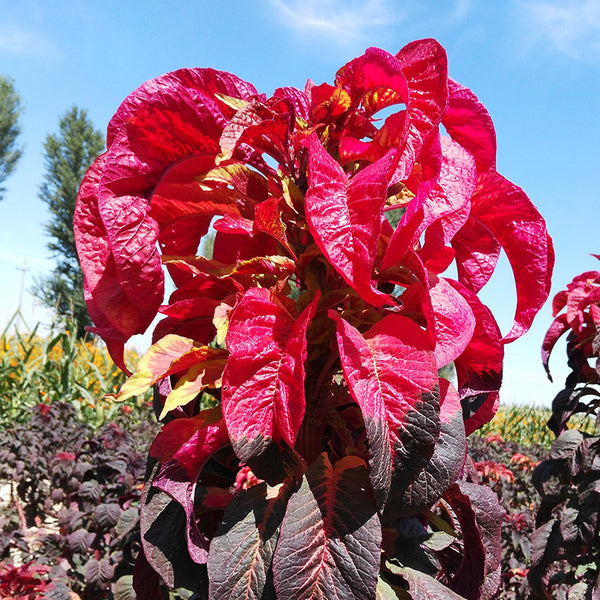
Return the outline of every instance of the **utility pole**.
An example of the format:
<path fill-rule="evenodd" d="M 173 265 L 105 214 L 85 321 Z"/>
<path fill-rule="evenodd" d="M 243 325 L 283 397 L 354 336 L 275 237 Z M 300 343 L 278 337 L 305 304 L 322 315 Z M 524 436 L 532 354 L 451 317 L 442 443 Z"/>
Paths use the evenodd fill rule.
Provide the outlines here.
<path fill-rule="evenodd" d="M 24 259 L 22 267 L 15 267 L 21 271 L 21 278 L 19 294 L 18 310 L 17 314 L 16 323 L 16 328 L 18 332 L 21 323 L 22 317 L 22 307 L 24 291 L 25 279 L 25 273 L 29 270 L 26 266 L 26 259 Z"/>

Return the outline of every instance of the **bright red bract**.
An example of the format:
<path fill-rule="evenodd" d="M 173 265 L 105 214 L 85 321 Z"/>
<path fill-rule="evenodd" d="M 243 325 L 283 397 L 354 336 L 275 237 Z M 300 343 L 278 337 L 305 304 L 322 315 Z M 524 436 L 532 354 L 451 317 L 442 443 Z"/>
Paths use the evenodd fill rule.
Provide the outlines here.
<path fill-rule="evenodd" d="M 413 42 L 394 55 L 373 47 L 340 69 L 332 85 L 308 82 L 305 89 L 280 88 L 269 98 L 231 74 L 207 69 L 183 69 L 148 82 L 126 99 L 109 124 L 107 151 L 91 166 L 79 192 L 74 231 L 85 279 L 85 294 L 97 333 L 104 338 L 115 361 L 125 369 L 122 347 L 130 336 L 144 332 L 159 312 L 165 316 L 154 329 L 154 345 L 121 395 L 142 391 L 157 382 L 158 411 L 169 421 L 153 448 L 158 463 L 149 479 L 144 520 L 144 549 L 149 565 L 173 586 L 189 582 L 172 554 L 169 568 L 157 558 L 166 554 L 157 523 L 180 516 L 194 570 L 208 563 L 210 597 L 224 598 L 244 580 L 246 597 L 294 597 L 328 598 L 324 582 L 335 581 L 359 598 L 374 597 L 379 563 L 384 573 L 396 550 L 380 534 L 393 518 L 407 519 L 446 496 L 448 510 L 471 510 L 457 520 L 469 540 L 479 535 L 479 498 L 472 483 L 450 489 L 463 468 L 467 434 L 494 416 L 502 377 L 503 345 L 525 333 L 548 295 L 554 253 L 543 219 L 523 191 L 495 171 L 496 138 L 489 114 L 471 91 L 448 78 L 446 53 L 434 39 Z M 504 336 L 477 294 L 491 276 L 503 248 L 514 271 L 517 296 L 514 324 Z M 464 583 L 470 563 L 447 575 L 444 583 L 469 598 L 490 586 L 489 555 L 478 568 L 478 585 Z M 317 537 L 303 546 L 295 515 L 305 517 Z M 303 560 L 320 564 L 311 574 L 292 561 L 300 543 Z M 202 239 L 214 231 L 212 255 L 198 256 Z M 351 496 L 355 484 L 356 517 L 337 505 Z M 253 521 L 237 512 L 255 505 L 260 536 L 252 528 Z M 438 370 L 454 363 L 457 381 L 440 378 Z M 176 288 L 165 301 L 163 267 Z M 221 405 L 203 420 L 206 400 Z M 413 571 L 400 572 L 407 585 L 416 585 Z M 230 580 L 217 570 L 235 562 Z M 242 471 L 250 488 L 234 484 Z M 472 562 L 485 555 L 474 550 L 466 557 Z M 221 519 L 239 525 L 216 528 Z M 438 589 L 427 578 L 423 589 Z M 447 274 L 454 262 L 457 280 Z"/>

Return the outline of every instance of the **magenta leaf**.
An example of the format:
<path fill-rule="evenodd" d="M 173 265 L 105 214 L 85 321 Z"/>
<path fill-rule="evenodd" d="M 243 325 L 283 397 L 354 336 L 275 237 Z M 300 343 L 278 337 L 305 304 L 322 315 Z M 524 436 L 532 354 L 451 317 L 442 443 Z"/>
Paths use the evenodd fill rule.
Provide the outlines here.
<path fill-rule="evenodd" d="M 423 232 L 436 223 L 441 229 L 439 244 L 441 246 L 449 242 L 466 221 L 469 213 L 471 197 L 475 189 L 477 177 L 474 160 L 462 147 L 443 135 L 440 139 L 441 159 L 440 169 L 434 180 L 422 184 L 417 195 L 409 204 L 391 239 L 384 262 L 384 268 L 400 260 L 408 249 L 413 247 Z M 432 255 L 433 250 L 426 245 L 425 251 Z"/>
<path fill-rule="evenodd" d="M 243 463 L 262 453 L 272 441 L 282 441 L 293 448 L 303 417 L 305 407 L 304 376 L 304 361 L 306 357 L 306 332 L 315 310 L 318 298 L 314 299 L 296 320 L 273 293 L 264 288 L 250 288 L 239 302 L 230 320 L 226 341 L 231 354 L 224 372 L 222 402 L 223 412 L 233 447 Z"/>
<path fill-rule="evenodd" d="M 457 375 L 459 393 L 463 405 L 466 433 L 468 436 L 475 430 L 492 419 L 497 409 L 499 401 L 498 391 L 502 382 L 504 349 L 499 328 L 489 308 L 484 305 L 475 294 L 457 282 L 449 280 L 447 281 L 459 292 L 468 303 L 475 317 L 475 329 L 471 340 L 463 352 L 454 362 Z"/>
<path fill-rule="evenodd" d="M 478 172 L 484 172 L 490 169 L 495 169 L 496 157 L 496 137 L 492 120 L 487 110 L 472 91 L 448 77 L 448 87 L 449 91 L 448 106 L 444 115 L 442 122 L 451 137 L 460 144 L 473 155 L 477 163 Z"/>
<path fill-rule="evenodd" d="M 128 372 L 123 356 L 124 342 L 133 334 L 142 332 L 147 325 L 141 321 L 139 308 L 129 297 L 121 285 L 116 263 L 104 224 L 98 212 L 98 182 L 105 163 L 105 155 L 101 155 L 94 162 L 86 174 L 80 186 L 74 214 L 74 235 L 78 253 L 84 275 L 84 294 L 90 315 L 95 325 L 94 331 L 103 337 L 114 360 L 124 371 Z M 151 298 L 156 296 L 156 290 L 152 291 Z"/>
<path fill-rule="evenodd" d="M 111 145 L 117 133 L 137 111 L 153 98 L 159 95 L 163 95 L 165 89 L 181 86 L 190 89 L 194 89 L 204 97 L 205 102 L 210 98 L 215 98 L 217 93 L 232 97 L 245 98 L 257 95 L 257 91 L 253 85 L 240 79 L 231 73 L 209 69 L 186 69 L 171 72 L 146 82 L 128 96 L 121 105 L 109 123 L 107 137 L 107 144 Z M 215 113 L 218 105 L 223 109 L 222 104 L 213 99 Z"/>
<path fill-rule="evenodd" d="M 211 600 L 262 600 L 265 586 L 269 585 L 271 563 L 289 494 L 286 488 L 281 487 L 278 494 L 273 488 L 269 489 L 264 482 L 251 487 L 235 496 L 229 504 L 216 534 L 211 543 L 208 561 L 209 591 Z"/>
<path fill-rule="evenodd" d="M 493 234 L 505 251 L 513 270 L 517 291 L 517 304 L 514 321 L 510 331 L 503 338 L 504 344 L 515 340 L 528 330 L 535 316 L 547 298 L 550 290 L 550 278 L 554 262 L 554 251 L 544 220 L 523 191 L 493 170 L 484 174 L 480 174 L 477 187 L 473 196 L 471 214 L 485 225 Z"/>
<path fill-rule="evenodd" d="M 375 597 L 381 550 L 381 527 L 374 504 L 365 463 L 357 457 L 348 456 L 332 465 L 324 452 L 309 468 L 302 480 L 301 486 L 291 497 L 287 506 L 273 560 L 273 577 L 278 600 L 364 600 Z"/>
<path fill-rule="evenodd" d="M 341 276 L 369 303 L 379 306 L 393 303 L 389 296 L 374 289 L 371 280 L 381 226 L 381 216 L 389 181 L 389 172 L 395 157 L 392 152 L 377 162 L 367 167 L 348 182 L 347 176 L 339 165 L 328 153 L 315 135 L 311 135 L 308 140 L 309 154 L 309 185 L 305 198 L 307 221 L 311 232 L 318 246 Z"/>
<path fill-rule="evenodd" d="M 435 355 L 437 367 L 440 368 L 454 361 L 461 356 L 471 341 L 476 326 L 475 317 L 468 301 L 452 285 L 449 280 L 442 278 L 434 278 L 435 284 L 429 289 L 435 320 L 435 336 L 436 340 Z"/>
<path fill-rule="evenodd" d="M 559 314 L 553 321 L 546 333 L 542 345 L 541 355 L 542 357 L 542 362 L 550 381 L 552 381 L 549 365 L 549 361 L 551 353 L 556 343 L 561 336 L 569 330 L 569 327 L 566 314 Z"/>
<path fill-rule="evenodd" d="M 459 281 L 472 292 L 477 293 L 488 282 L 494 271 L 501 252 L 501 245 L 486 225 L 477 219 L 470 217 L 453 238 L 451 243 L 455 253 Z"/>
<path fill-rule="evenodd" d="M 447 59 L 445 49 L 434 39 L 424 39 L 408 43 L 396 56 L 408 84 L 407 119 L 407 126 L 403 141 L 404 149 L 400 160 L 397 178 L 403 180 L 410 174 L 425 142 L 438 127 L 447 104 L 448 91 L 447 82 Z"/>
<path fill-rule="evenodd" d="M 193 560 L 198 563 L 206 563 L 210 540 L 202 533 L 198 527 L 194 513 L 194 507 L 198 478 L 203 467 L 214 454 L 229 443 L 228 435 L 218 409 L 204 411 L 189 419 L 176 419 L 166 424 L 153 443 L 150 449 L 150 456 L 160 459 L 161 465 L 153 481 L 152 485 L 166 493 L 183 508 L 187 520 L 186 535 L 188 549 Z M 224 496 L 218 491 L 214 490 L 219 499 Z M 205 494 L 210 494 L 210 490 L 205 490 Z"/>
<path fill-rule="evenodd" d="M 424 465 L 431 455 L 439 432 L 439 398 L 437 388 L 437 373 L 430 336 L 412 320 L 400 315 L 389 315 L 377 323 L 364 335 L 334 312 L 329 315 L 336 321 L 338 346 L 344 375 L 352 395 L 362 410 L 369 441 L 371 482 L 380 507 L 385 504 L 391 481 L 392 469 L 408 485 L 413 477 Z"/>
<path fill-rule="evenodd" d="M 337 86 L 345 90 L 352 98 L 361 102 L 365 110 L 366 115 L 370 116 L 376 112 L 392 104 L 405 103 L 407 95 L 407 82 L 398 63 L 394 56 L 378 48 L 368 48 L 364 55 L 354 59 L 338 70 L 335 82 Z"/>
<path fill-rule="evenodd" d="M 280 166 L 291 167 L 291 165 L 286 165 L 287 159 L 287 148 L 289 141 L 289 137 L 295 125 L 295 120 L 293 104 L 289 100 L 273 98 L 265 103 L 261 102 L 251 103 L 239 110 L 224 128 L 220 140 L 220 147 L 224 157 L 229 160 L 241 143 L 246 143 L 255 150 L 266 153 L 279 162 Z"/>

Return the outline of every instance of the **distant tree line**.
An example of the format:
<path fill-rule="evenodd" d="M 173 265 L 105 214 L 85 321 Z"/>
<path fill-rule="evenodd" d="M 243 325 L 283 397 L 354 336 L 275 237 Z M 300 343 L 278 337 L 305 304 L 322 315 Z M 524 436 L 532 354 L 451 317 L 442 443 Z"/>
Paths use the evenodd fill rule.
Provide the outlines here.
<path fill-rule="evenodd" d="M 33 293 L 60 317 L 76 324 L 78 337 L 85 335 L 85 327 L 92 324 L 86 309 L 83 294 L 83 276 L 76 252 L 72 221 L 79 185 L 87 169 L 96 157 L 103 151 L 105 144 L 104 136 L 94 127 L 85 110 L 73 106 L 60 117 L 57 133 L 47 135 L 44 143 L 45 159 L 45 172 L 40 188 L 39 197 L 49 207 L 50 219 L 44 228 L 49 237 L 48 248 L 56 263 L 55 269 L 35 282 Z M 22 153 L 22 148 L 18 143 L 21 131 L 22 101 L 11 78 L 0 75 L 0 200 L 4 199 L 4 181 L 13 173 Z"/>

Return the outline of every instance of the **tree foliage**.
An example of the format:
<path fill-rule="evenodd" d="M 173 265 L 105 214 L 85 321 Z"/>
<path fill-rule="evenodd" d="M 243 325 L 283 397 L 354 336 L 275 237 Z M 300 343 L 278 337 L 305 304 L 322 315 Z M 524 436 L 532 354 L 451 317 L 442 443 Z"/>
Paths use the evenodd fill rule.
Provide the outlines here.
<path fill-rule="evenodd" d="M 73 105 L 60 119 L 58 133 L 47 136 L 44 146 L 46 171 L 40 190 L 40 197 L 49 207 L 51 218 L 45 229 L 50 238 L 48 247 L 56 261 L 56 268 L 51 274 L 37 282 L 34 292 L 47 305 L 55 310 L 60 315 L 72 315 L 77 324 L 79 334 L 83 334 L 84 327 L 91 324 L 85 305 L 83 294 L 83 276 L 77 257 L 72 223 L 76 199 L 80 182 L 85 172 L 97 155 L 102 152 L 104 145 L 104 138 L 88 118 L 87 111 Z"/>
<path fill-rule="evenodd" d="M 0 74 L 0 200 L 3 199 L 3 193 L 6 191 L 2 184 L 13 172 L 22 154 L 22 148 L 18 145 L 17 141 L 21 131 L 19 120 L 22 113 L 22 108 L 21 99 L 15 89 L 13 80 Z"/>

